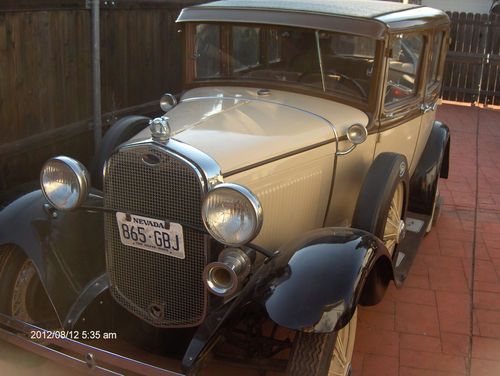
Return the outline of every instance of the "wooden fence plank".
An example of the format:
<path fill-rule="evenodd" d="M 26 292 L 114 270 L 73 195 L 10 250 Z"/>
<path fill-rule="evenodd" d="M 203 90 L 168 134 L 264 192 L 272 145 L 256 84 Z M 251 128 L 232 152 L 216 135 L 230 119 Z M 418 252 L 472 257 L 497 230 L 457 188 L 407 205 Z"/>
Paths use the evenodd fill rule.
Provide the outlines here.
<path fill-rule="evenodd" d="M 498 80 L 498 73 L 500 57 L 500 17 L 498 16 L 490 15 L 488 21 L 489 26 L 486 41 L 487 44 L 486 49 L 486 57 L 485 55 L 486 63 L 482 78 L 481 93 L 480 102 L 484 104 L 500 104 L 500 102 L 497 98 L 498 96 L 496 93 L 500 88 Z"/>

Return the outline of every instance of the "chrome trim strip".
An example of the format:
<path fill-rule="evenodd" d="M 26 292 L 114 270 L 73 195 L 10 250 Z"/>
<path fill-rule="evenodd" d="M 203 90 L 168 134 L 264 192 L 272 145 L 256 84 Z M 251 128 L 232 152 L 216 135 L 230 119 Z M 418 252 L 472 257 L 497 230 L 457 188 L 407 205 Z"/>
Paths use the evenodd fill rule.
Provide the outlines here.
<path fill-rule="evenodd" d="M 152 146 L 161 151 L 167 153 L 173 157 L 178 159 L 187 164 L 196 171 L 205 192 L 206 193 L 216 185 L 222 183 L 223 179 L 220 167 L 215 160 L 205 153 L 194 147 L 172 138 L 166 144 L 155 142 L 154 140 L 150 139 L 143 140 L 124 145 L 117 151 L 130 148 L 148 146 Z M 106 175 L 107 166 L 104 170 Z M 104 175 L 104 180 L 106 179 Z"/>
<path fill-rule="evenodd" d="M 209 190 L 218 184 L 223 183 L 223 179 L 220 166 L 218 164 L 212 157 L 198 149 L 188 144 L 182 142 L 173 138 L 166 144 L 166 148 L 189 159 L 202 170 L 207 180 Z"/>
<path fill-rule="evenodd" d="M 48 339 L 50 331 L 5 315 L 0 312 L 0 339 L 4 340 L 12 344 L 65 366 L 71 367 L 80 371 L 101 375 L 123 375 L 105 368 L 97 363 L 117 367 L 122 370 L 127 371 L 146 376 L 184 376 L 186 375 L 169 370 L 164 369 L 95 347 L 70 339 Z M 41 343 L 34 342 L 28 339 L 30 332 L 36 332 L 45 333 L 45 337 Z M 57 345 L 63 349 L 76 354 L 81 355 L 83 359 L 55 350 L 48 345 Z M 13 332 L 21 332 L 17 335 Z M 9 328 L 5 330 L 2 326 Z"/>
<path fill-rule="evenodd" d="M 228 171 L 224 173 L 224 177 L 226 178 L 239 173 L 250 170 L 254 168 L 262 166 L 276 161 L 303 153 L 335 142 L 335 138 L 332 138 L 319 143 L 315 144 L 299 149 L 276 156 L 250 165 L 233 170 Z"/>

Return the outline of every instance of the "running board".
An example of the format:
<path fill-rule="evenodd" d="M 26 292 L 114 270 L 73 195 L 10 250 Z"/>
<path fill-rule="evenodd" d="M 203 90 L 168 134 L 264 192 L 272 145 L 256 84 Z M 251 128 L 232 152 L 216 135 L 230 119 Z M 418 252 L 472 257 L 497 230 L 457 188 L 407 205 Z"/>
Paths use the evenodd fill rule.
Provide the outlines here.
<path fill-rule="evenodd" d="M 408 212 L 405 224 L 406 224 L 406 234 L 402 242 L 398 246 L 398 251 L 395 262 L 395 279 L 402 283 L 407 277 L 412 264 L 423 238 L 426 234 L 427 225 L 430 219 L 430 215 L 425 215 L 412 212 Z"/>
<path fill-rule="evenodd" d="M 164 369 L 104 350 L 67 338 L 56 338 L 64 334 L 64 330 L 56 331 L 49 331 L 0 313 L 0 339 L 62 365 L 87 374 L 113 376 L 134 374 L 148 376 L 186 376 L 170 370 Z M 34 341 L 29 339 L 34 334 L 43 340 Z"/>

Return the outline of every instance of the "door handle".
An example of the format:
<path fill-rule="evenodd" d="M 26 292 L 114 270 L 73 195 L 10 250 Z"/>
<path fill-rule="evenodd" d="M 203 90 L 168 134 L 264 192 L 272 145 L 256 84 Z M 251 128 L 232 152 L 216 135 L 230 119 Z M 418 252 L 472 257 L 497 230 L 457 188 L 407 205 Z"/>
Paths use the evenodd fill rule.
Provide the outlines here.
<path fill-rule="evenodd" d="M 421 105 L 421 110 L 424 114 L 430 111 L 434 111 L 436 110 L 438 106 L 437 102 L 433 102 L 435 103 L 425 103 Z"/>

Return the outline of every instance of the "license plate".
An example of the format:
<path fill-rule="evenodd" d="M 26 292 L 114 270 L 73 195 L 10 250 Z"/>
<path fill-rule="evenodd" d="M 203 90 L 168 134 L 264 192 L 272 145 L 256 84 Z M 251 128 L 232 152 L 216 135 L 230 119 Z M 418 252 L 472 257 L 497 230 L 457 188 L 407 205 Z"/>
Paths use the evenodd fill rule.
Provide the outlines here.
<path fill-rule="evenodd" d="M 120 212 L 116 212 L 116 216 L 121 242 L 125 245 L 183 259 L 185 258 L 183 235 L 183 229 L 180 224 Z"/>

